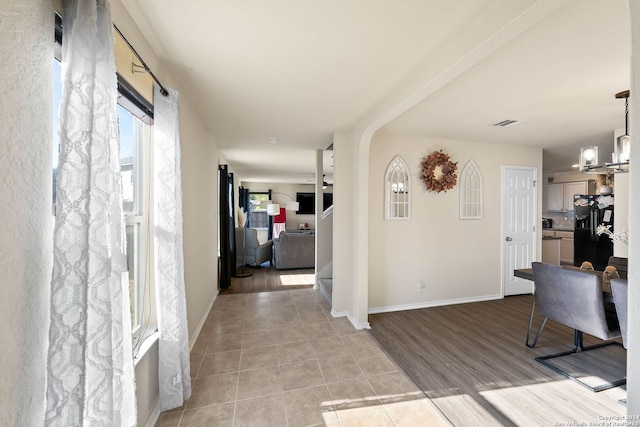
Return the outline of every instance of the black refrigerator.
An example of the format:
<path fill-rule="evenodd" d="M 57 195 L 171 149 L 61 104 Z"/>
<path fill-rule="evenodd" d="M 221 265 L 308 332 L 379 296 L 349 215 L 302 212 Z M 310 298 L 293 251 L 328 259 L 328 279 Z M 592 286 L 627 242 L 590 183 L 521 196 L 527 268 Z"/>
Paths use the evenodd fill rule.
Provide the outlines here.
<path fill-rule="evenodd" d="M 596 231 L 598 226 L 602 225 L 606 226 L 610 226 L 610 230 L 613 231 L 614 212 L 614 200 L 613 195 L 574 195 L 574 214 L 575 218 L 574 241 L 574 266 L 580 266 L 584 260 L 592 263 L 595 270 L 603 271 L 608 264 L 609 257 L 613 255 L 613 242 L 606 233 L 599 236 Z"/>

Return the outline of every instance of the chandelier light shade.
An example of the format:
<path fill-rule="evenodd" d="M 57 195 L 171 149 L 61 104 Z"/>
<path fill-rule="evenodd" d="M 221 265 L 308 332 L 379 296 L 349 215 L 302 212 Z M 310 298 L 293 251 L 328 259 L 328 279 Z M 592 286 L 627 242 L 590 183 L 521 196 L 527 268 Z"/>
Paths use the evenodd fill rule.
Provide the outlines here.
<path fill-rule="evenodd" d="M 580 170 L 598 165 L 598 146 L 589 146 L 581 148 L 579 163 L 580 167 Z"/>
<path fill-rule="evenodd" d="M 619 163 L 628 162 L 630 157 L 630 137 L 627 133 L 617 138 L 615 144 L 614 149 L 613 160 L 612 158 L 613 163 Z"/>

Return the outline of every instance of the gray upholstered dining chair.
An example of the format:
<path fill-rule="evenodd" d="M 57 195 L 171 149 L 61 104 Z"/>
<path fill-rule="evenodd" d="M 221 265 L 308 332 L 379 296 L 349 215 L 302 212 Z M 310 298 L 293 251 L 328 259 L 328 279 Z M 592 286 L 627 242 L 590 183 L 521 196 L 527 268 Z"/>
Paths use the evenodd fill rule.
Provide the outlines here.
<path fill-rule="evenodd" d="M 623 257 L 620 257 L 610 256 L 608 260 L 608 265 L 610 265 L 616 267 L 617 271 L 622 274 L 626 275 L 626 274 L 628 270 L 628 259 Z"/>
<path fill-rule="evenodd" d="M 627 348 L 627 323 L 628 301 L 627 299 L 628 293 L 627 279 L 612 279 L 611 282 L 612 293 L 619 323 L 620 330 L 624 347 Z"/>
<path fill-rule="evenodd" d="M 627 383 L 625 378 L 593 387 L 550 363 L 549 360 L 609 345 L 620 345 L 620 343 L 613 341 L 587 347 L 583 346 L 583 332 L 606 341 L 620 337 L 620 332 L 616 316 L 608 316 L 604 308 L 604 303 L 600 276 L 579 270 L 565 269 L 554 265 L 535 262 L 532 265 L 536 289 L 535 296 L 538 308 L 542 316 L 574 329 L 574 345 L 571 350 L 534 358 L 539 362 L 552 369 L 558 373 L 596 392 L 618 386 Z"/>

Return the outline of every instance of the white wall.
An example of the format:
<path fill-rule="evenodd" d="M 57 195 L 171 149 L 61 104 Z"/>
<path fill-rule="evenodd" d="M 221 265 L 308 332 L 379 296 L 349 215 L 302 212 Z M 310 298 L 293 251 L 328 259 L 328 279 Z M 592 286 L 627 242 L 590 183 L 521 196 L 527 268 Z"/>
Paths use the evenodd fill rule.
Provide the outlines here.
<path fill-rule="evenodd" d="M 2 56 L 0 63 L 0 129 L 0 169 L 3 175 L 0 184 L 0 306 L 0 426 L 42 426 L 44 415 L 46 350 L 49 320 L 48 308 L 52 261 L 52 112 L 54 11 L 51 1 L 25 0 L 20 2 L 0 1 L 0 49 Z"/>
<path fill-rule="evenodd" d="M 217 169 L 218 149 L 201 123 L 196 120 L 196 115 L 189 105 L 188 100 L 184 99 L 180 103 L 181 115 L 183 213 L 184 250 L 185 268 L 185 280 L 190 339 L 192 344 L 217 294 L 217 283 L 218 267 L 217 258 L 218 236 L 218 184 Z"/>
<path fill-rule="evenodd" d="M 354 233 L 355 217 L 353 213 L 353 207 L 356 184 L 353 178 L 351 165 L 355 161 L 354 146 L 350 135 L 343 132 L 335 132 L 333 136 L 334 158 L 334 186 L 333 259 L 333 270 L 332 315 L 347 315 L 353 305 L 353 294 L 356 287 L 353 282 L 354 258 Z M 351 318 L 352 323 L 356 324 L 356 319 Z"/>
<path fill-rule="evenodd" d="M 536 167 L 541 177 L 542 155 L 541 149 L 511 145 L 501 145 L 417 138 L 382 133 L 375 136 L 371 145 L 370 171 L 369 262 L 369 310 L 382 311 L 429 303 L 450 303 L 459 300 L 494 298 L 501 295 L 501 195 L 502 165 L 519 165 Z M 458 165 L 459 173 L 470 158 L 479 166 L 483 181 L 483 220 L 459 220 L 459 185 L 448 191 L 439 193 L 427 192 L 420 178 L 422 157 L 442 148 Z M 406 221 L 384 221 L 384 180 L 387 165 L 399 153 L 410 168 L 411 184 L 411 219 Z M 426 285 L 425 292 L 417 293 L 416 286 L 421 279 Z"/>
<path fill-rule="evenodd" d="M 627 414 L 640 415 L 640 327 L 640 310 L 638 310 L 640 303 L 640 265 L 638 258 L 640 251 L 640 228 L 637 221 L 631 221 L 629 225 L 630 238 L 629 247 L 629 296 L 628 325 L 629 337 L 627 364 Z M 632 43 L 631 94 L 640 94 L 640 3 L 636 1 L 629 1 Z M 640 104 L 637 96 L 631 96 L 630 101 L 630 115 L 631 157 L 638 156 L 640 152 L 640 132 L 634 132 L 633 129 L 640 129 Z M 640 211 L 640 169 L 632 167 L 638 163 L 633 161 L 629 176 L 629 212 Z"/>

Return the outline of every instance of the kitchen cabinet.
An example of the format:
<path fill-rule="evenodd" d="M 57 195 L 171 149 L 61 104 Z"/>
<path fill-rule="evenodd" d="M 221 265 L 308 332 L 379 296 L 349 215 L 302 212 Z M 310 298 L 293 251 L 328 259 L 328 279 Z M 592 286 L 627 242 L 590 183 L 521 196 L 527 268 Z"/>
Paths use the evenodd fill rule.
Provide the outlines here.
<path fill-rule="evenodd" d="M 574 211 L 574 195 L 579 194 L 588 194 L 588 184 L 586 180 L 581 182 L 570 182 L 564 184 L 564 206 L 566 211 Z"/>
<path fill-rule="evenodd" d="M 547 211 L 564 211 L 564 184 L 549 184 L 547 187 Z"/>
<path fill-rule="evenodd" d="M 560 260 L 561 264 L 568 264 L 573 265 L 574 261 L 574 233 L 566 231 L 556 231 L 555 234 L 556 237 L 561 237 L 560 244 Z"/>
<path fill-rule="evenodd" d="M 543 238 L 542 245 L 542 256 L 543 262 L 547 262 L 557 264 L 566 264 L 573 265 L 574 261 L 574 231 L 543 230 L 542 233 Z M 556 262 L 557 257 L 559 258 L 559 262 Z M 552 244 L 552 239 L 549 238 L 555 238 Z"/>
<path fill-rule="evenodd" d="M 547 211 L 574 211 L 573 200 L 573 196 L 576 194 L 590 194 L 590 188 L 589 181 L 579 181 L 575 182 L 548 184 L 547 187 Z"/>
<path fill-rule="evenodd" d="M 557 265 L 561 265 L 560 258 L 560 245 L 561 239 L 553 237 L 543 237 L 542 242 L 542 262 Z"/>

